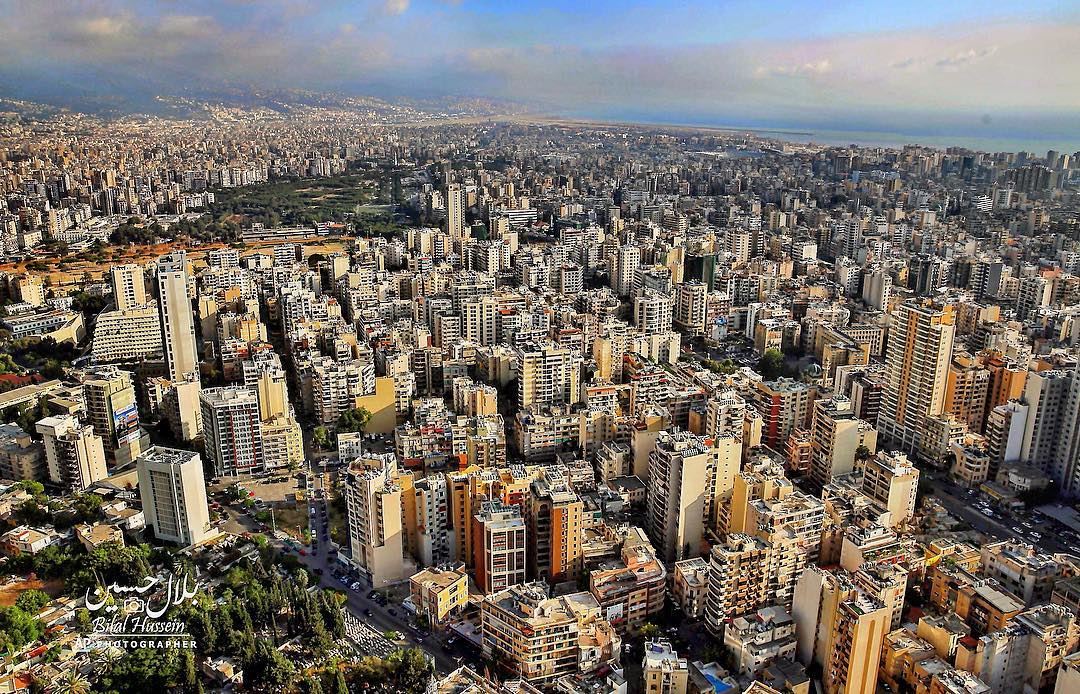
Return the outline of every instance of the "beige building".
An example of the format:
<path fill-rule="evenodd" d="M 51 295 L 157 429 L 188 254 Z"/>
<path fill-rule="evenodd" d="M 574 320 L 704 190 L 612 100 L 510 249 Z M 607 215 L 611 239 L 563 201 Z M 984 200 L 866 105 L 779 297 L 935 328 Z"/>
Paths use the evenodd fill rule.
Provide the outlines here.
<path fill-rule="evenodd" d="M 140 455 L 137 462 L 139 489 L 146 525 L 152 529 L 157 539 L 185 547 L 198 544 L 217 534 L 210 523 L 202 461 L 198 453 L 154 446 Z"/>
<path fill-rule="evenodd" d="M 840 603 L 832 623 L 828 656 L 823 666 L 825 691 L 831 694 L 874 694 L 877 690 L 878 673 L 884 636 L 889 630 L 889 613 L 880 603 L 865 595 L 858 594 Z"/>
<path fill-rule="evenodd" d="M 50 480 L 68 491 L 80 491 L 108 475 L 102 439 L 95 434 L 92 426 L 81 424 L 77 418 L 71 415 L 60 415 L 43 418 L 36 423 L 37 432 L 43 436 L 45 452 Z"/>
<path fill-rule="evenodd" d="M 862 482 L 862 491 L 881 510 L 889 513 L 891 527 L 897 527 L 907 523 L 914 517 L 919 476 L 919 470 L 901 453 L 890 454 L 882 452 L 866 461 Z"/>
<path fill-rule="evenodd" d="M 769 603 L 772 599 L 769 589 L 771 567 L 773 563 L 773 549 L 766 541 L 744 534 L 728 534 L 725 541 L 712 547 L 710 555 L 710 567 L 704 611 L 706 624 L 710 631 L 716 634 L 722 633 L 726 620 L 738 615 L 753 611 Z"/>
<path fill-rule="evenodd" d="M 255 355 L 243 364 L 244 385 L 254 391 L 258 402 L 266 467 L 271 469 L 298 465 L 304 461 L 302 432 L 289 399 L 286 373 L 278 356 L 272 352 L 263 352 Z"/>
<path fill-rule="evenodd" d="M 1077 569 L 1067 555 L 1050 555 L 1039 552 L 1033 545 L 1011 541 L 1001 541 L 982 545 L 980 560 L 983 575 L 996 580 L 1007 590 L 1021 599 L 1026 605 L 1031 606 L 1050 601 L 1057 583 L 1073 574 Z"/>
<path fill-rule="evenodd" d="M 40 481 L 45 479 L 48 473 L 43 447 L 16 423 L 0 424 L 0 478 L 14 481 L 33 480 Z"/>
<path fill-rule="evenodd" d="M 569 349 L 550 343 L 539 344 L 530 343 L 515 349 L 515 357 L 518 368 L 518 408 L 523 410 L 534 405 L 571 405 L 580 401 L 581 357 Z"/>
<path fill-rule="evenodd" d="M 402 500 L 400 487 L 392 480 L 396 468 L 392 454 L 353 463 L 348 470 L 345 480 L 345 492 L 352 561 L 370 585 L 380 588 L 405 578 L 403 554 Z"/>
<path fill-rule="evenodd" d="M 163 352 L 160 316 L 157 306 L 152 304 L 121 310 L 102 312 L 95 321 L 91 351 L 92 361 L 97 364 L 134 361 Z"/>
<path fill-rule="evenodd" d="M 645 642 L 645 651 L 642 664 L 642 668 L 645 690 L 649 694 L 686 694 L 689 677 L 689 670 L 687 662 L 684 658 L 679 658 L 678 654 L 674 651 L 670 642 L 665 640 L 654 640 Z"/>
<path fill-rule="evenodd" d="M 603 666 L 617 661 L 622 642 L 614 629 L 602 616 L 601 609 L 595 598 L 586 591 L 549 599 L 546 585 L 539 582 L 510 587 L 487 597 L 481 605 L 481 622 L 483 654 L 495 661 L 500 669 L 537 686 L 546 685 L 565 675 L 592 672 Z"/>
<path fill-rule="evenodd" d="M 157 264 L 157 296 L 160 318 L 163 349 L 169 380 L 178 381 L 199 373 L 199 361 L 196 341 L 186 256 L 182 250 L 160 257 Z"/>
<path fill-rule="evenodd" d="M 718 443 L 723 447 L 714 447 L 711 441 L 683 431 L 663 431 L 658 434 L 655 447 L 649 457 L 646 527 L 656 546 L 659 558 L 666 563 L 701 555 L 706 526 L 715 518 L 717 496 L 729 496 L 740 460 L 740 447 L 732 438 Z"/>
<path fill-rule="evenodd" d="M 94 428 L 96 434 L 101 437 L 106 454 L 117 467 L 123 467 L 131 463 L 144 451 L 150 447 L 150 436 L 141 428 L 135 392 L 130 373 L 114 368 L 105 368 L 94 371 L 83 383 L 83 398 L 87 418 Z"/>
<path fill-rule="evenodd" d="M 589 589 L 600 605 L 607 620 L 621 633 L 635 631 L 643 625 L 649 617 L 662 611 L 665 603 L 667 571 L 662 563 L 658 561 L 653 546 L 640 528 L 630 527 L 627 531 L 617 558 L 601 562 L 598 567 L 589 573 Z"/>
<path fill-rule="evenodd" d="M 903 303 L 892 315 L 893 322 L 890 328 L 885 358 L 888 386 L 884 391 L 878 422 L 878 430 L 884 438 L 900 449 L 926 456 L 928 443 L 924 441 L 928 428 L 927 419 L 941 416 L 945 411 L 945 394 L 949 367 L 952 355 L 954 332 L 954 315 L 950 306 L 943 309 L 915 303 Z"/>
<path fill-rule="evenodd" d="M 828 484 L 836 476 L 852 472 L 858 463 L 857 456 L 862 448 L 870 456 L 877 451 L 877 433 L 871 424 L 856 417 L 851 399 L 840 396 L 826 400 L 820 400 L 814 403 L 811 428 L 812 454 L 810 473 L 811 478 L 820 485 Z"/>
<path fill-rule="evenodd" d="M 125 311 L 149 304 L 147 297 L 145 279 L 142 267 L 136 264 L 125 264 L 111 267 L 110 272 L 110 281 L 114 300 L 117 310 Z"/>
<path fill-rule="evenodd" d="M 724 647 L 729 652 L 741 675 L 756 678 L 766 666 L 779 659 L 793 659 L 796 648 L 795 623 L 791 616 L 782 608 L 773 606 L 760 608 L 756 611 L 733 618 L 724 630 Z"/>
<path fill-rule="evenodd" d="M 675 563 L 673 571 L 673 586 L 672 591 L 674 600 L 679 609 L 690 619 L 696 619 L 704 615 L 706 597 L 708 592 L 709 568 L 709 562 L 700 556 Z"/>

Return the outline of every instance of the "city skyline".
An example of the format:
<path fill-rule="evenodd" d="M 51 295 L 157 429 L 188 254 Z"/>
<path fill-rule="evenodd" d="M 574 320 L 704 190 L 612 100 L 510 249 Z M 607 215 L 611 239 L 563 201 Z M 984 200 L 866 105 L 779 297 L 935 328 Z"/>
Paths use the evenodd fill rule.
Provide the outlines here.
<path fill-rule="evenodd" d="M 870 6 L 842 3 L 823 10 L 789 2 L 664 5 L 656 2 L 592 3 L 585 10 L 565 2 L 508 4 L 476 1 L 396 0 L 344 3 L 281 0 L 265 3 L 52 3 L 47 6 L 2 2 L 7 20 L 0 29 L 0 96 L 67 105 L 149 110 L 159 95 L 217 98 L 237 90 L 306 89 L 395 98 L 480 97 L 511 101 L 534 113 L 612 120 L 796 130 L 789 138 L 840 144 L 850 133 L 852 142 L 896 144 L 931 139 L 935 145 L 1075 150 L 1080 144 L 1080 75 L 1072 68 L 1080 57 L 1080 6 L 1067 2 L 1033 2 L 1021 8 L 962 2 L 942 6 L 919 1 Z"/>

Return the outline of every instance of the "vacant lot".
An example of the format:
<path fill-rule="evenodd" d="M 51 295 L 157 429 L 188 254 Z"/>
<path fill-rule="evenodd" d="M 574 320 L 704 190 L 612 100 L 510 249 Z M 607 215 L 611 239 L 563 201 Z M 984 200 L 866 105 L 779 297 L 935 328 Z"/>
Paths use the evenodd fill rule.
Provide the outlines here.
<path fill-rule="evenodd" d="M 36 579 L 21 579 L 0 586 L 0 607 L 8 607 L 13 606 L 21 593 L 30 590 L 40 590 L 53 597 L 61 595 L 63 591 L 63 581 L 57 580 L 46 582 Z"/>

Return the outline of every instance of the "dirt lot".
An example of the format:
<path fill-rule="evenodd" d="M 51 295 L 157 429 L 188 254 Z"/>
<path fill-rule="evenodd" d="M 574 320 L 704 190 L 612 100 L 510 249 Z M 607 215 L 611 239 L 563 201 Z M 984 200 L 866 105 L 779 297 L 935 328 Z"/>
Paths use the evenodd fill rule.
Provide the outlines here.
<path fill-rule="evenodd" d="M 46 582 L 36 579 L 30 580 L 24 579 L 6 583 L 0 587 L 0 607 L 9 607 L 14 605 L 19 595 L 26 591 L 35 589 L 43 591 L 52 597 L 57 597 L 63 593 L 63 581 L 57 580 Z"/>
<path fill-rule="evenodd" d="M 62 271 L 58 270 L 45 273 L 54 287 L 83 285 L 85 272 L 96 280 L 103 280 L 112 266 L 132 263 L 143 264 L 160 256 L 176 250 L 185 250 L 197 271 L 205 266 L 206 251 L 227 247 L 224 243 L 208 244 L 192 248 L 180 243 L 134 246 L 122 249 L 106 246 L 115 253 L 118 249 L 121 254 L 113 259 L 97 263 L 89 262 L 74 262 Z M 320 236 L 287 241 L 305 246 L 308 254 L 317 253 L 326 254 L 344 250 L 348 239 Z M 240 252 L 242 258 L 271 248 L 284 242 L 268 240 L 245 243 Z M 0 272 L 17 274 L 24 271 L 28 260 L 20 263 L 0 263 Z M 43 259 L 51 265 L 55 265 L 56 259 Z"/>

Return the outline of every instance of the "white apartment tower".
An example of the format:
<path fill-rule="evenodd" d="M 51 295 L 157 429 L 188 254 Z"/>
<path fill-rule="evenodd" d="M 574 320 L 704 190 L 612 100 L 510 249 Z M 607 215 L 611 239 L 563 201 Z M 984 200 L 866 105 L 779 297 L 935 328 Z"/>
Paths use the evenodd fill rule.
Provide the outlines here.
<path fill-rule="evenodd" d="M 193 375 L 198 377 L 199 363 L 191 301 L 188 292 L 188 276 L 185 252 L 178 251 L 159 258 L 157 270 L 157 289 L 163 348 L 169 379 L 173 381 L 182 381 Z"/>
<path fill-rule="evenodd" d="M 523 409 L 535 405 L 570 405 L 580 401 L 580 374 L 582 362 L 581 357 L 569 349 L 550 343 L 528 343 L 515 350 L 518 366 L 519 389 L 518 394 L 518 406 Z"/>
<path fill-rule="evenodd" d="M 122 311 L 130 310 L 148 304 L 147 299 L 143 268 L 136 264 L 127 264 L 112 267 L 110 272 L 111 286 L 117 310 Z"/>
<path fill-rule="evenodd" d="M 202 462 L 200 456 L 195 452 L 154 446 L 138 457 L 137 465 L 140 497 L 147 525 L 151 527 L 158 539 L 183 546 L 198 544 L 214 534 L 210 521 Z"/>
<path fill-rule="evenodd" d="M 462 185 L 457 183 L 450 183 L 447 189 L 447 234 L 454 239 L 464 238 L 465 233 L 465 191 Z"/>

